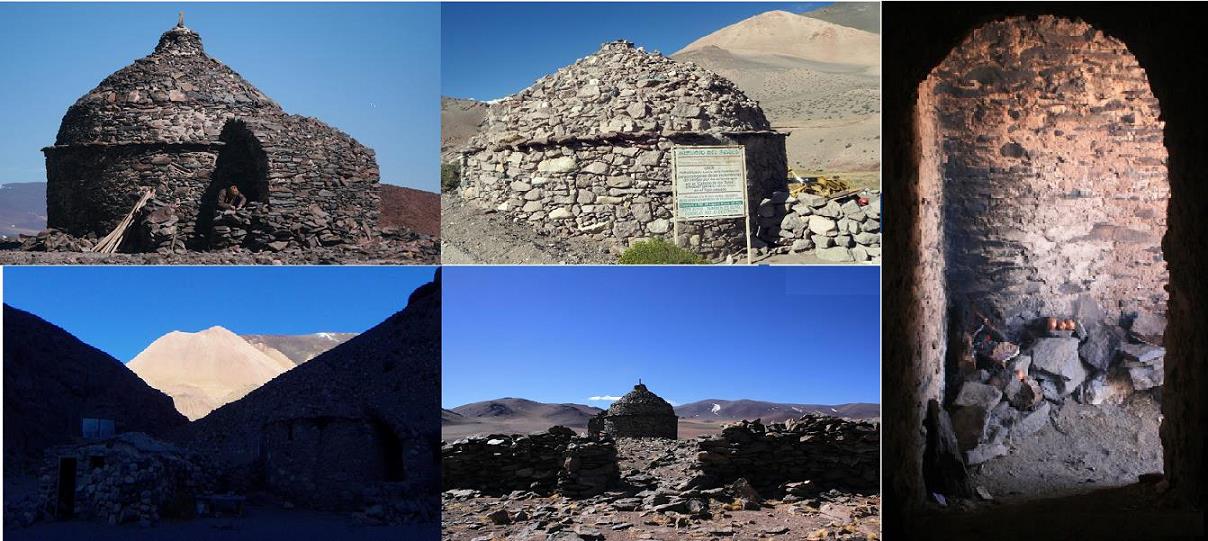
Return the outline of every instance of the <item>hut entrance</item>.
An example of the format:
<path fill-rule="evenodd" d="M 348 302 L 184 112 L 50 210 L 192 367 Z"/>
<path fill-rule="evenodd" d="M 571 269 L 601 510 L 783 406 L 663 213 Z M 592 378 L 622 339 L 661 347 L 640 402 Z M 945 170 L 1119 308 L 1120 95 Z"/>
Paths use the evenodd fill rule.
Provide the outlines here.
<path fill-rule="evenodd" d="M 381 458 L 383 467 L 384 480 L 390 482 L 397 482 L 404 481 L 406 477 L 404 458 L 404 448 L 401 438 L 385 423 L 375 418 L 372 423 L 375 438 Z"/>
<path fill-rule="evenodd" d="M 60 519 L 70 519 L 74 517 L 76 484 L 77 460 L 71 457 L 64 457 L 59 460 L 56 508 L 56 517 Z"/>
<path fill-rule="evenodd" d="M 942 205 L 926 218 L 938 234 L 935 244 L 944 250 L 942 277 L 934 282 L 936 298 L 946 299 L 946 346 L 934 360 L 945 379 L 940 398 L 973 484 L 1000 499 L 1056 496 L 1137 482 L 1139 475 L 1162 472 L 1162 446 L 1158 431 L 1163 369 L 1167 271 L 1160 242 L 1165 232 L 1169 189 L 1159 110 L 1143 69 L 1122 43 L 1078 21 L 1047 17 L 996 20 L 976 30 L 938 65 L 919 88 L 917 110 L 921 142 L 920 195 Z"/>
<path fill-rule="evenodd" d="M 226 123 L 219 138 L 223 145 L 219 153 L 209 186 L 203 194 L 198 219 L 198 230 L 203 237 L 212 236 L 215 216 L 219 209 L 220 192 L 232 186 L 236 187 L 248 203 L 267 202 L 269 197 L 268 182 L 268 164 L 267 157 L 259 141 L 243 121 L 231 120 Z"/>

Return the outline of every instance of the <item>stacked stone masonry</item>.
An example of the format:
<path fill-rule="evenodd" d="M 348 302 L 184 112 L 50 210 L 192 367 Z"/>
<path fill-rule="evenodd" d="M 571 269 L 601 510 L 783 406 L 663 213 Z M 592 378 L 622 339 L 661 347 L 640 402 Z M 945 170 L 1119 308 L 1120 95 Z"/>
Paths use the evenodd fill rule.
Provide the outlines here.
<path fill-rule="evenodd" d="M 69 518 L 73 517 L 116 524 L 137 523 L 145 525 L 157 522 L 162 518 L 182 518 L 194 516 L 195 495 L 210 490 L 211 479 L 198 464 L 198 459 L 170 445 L 157 441 L 142 433 L 125 433 L 106 440 L 53 448 L 47 451 L 40 478 L 41 509 L 48 517 Z M 59 508 L 63 500 L 60 492 L 65 482 L 60 476 L 66 476 L 74 481 L 74 496 L 72 509 Z M 72 466 L 76 471 L 68 473 L 63 470 Z"/>
<path fill-rule="evenodd" d="M 578 437 L 568 428 L 556 426 L 546 432 L 527 435 L 496 435 L 471 437 L 442 445 L 443 489 L 472 489 L 491 494 L 503 494 L 518 490 L 547 494 L 555 492 L 573 498 L 595 496 L 618 482 L 619 474 L 615 442 L 609 437 Z"/>
<path fill-rule="evenodd" d="M 1089 295 L 1115 319 L 1140 311 L 1165 313 L 1167 272 L 1161 249 L 1169 191 L 1159 109 L 1144 71 L 1122 43 L 1082 23 L 1049 16 L 1000 20 L 979 28 L 934 71 L 919 93 L 928 96 L 922 115 L 936 123 L 943 205 L 942 222 L 947 254 L 948 293 L 953 302 L 981 311 L 1013 332 L 1038 316 L 1074 314 L 1079 297 Z"/>
<path fill-rule="evenodd" d="M 803 192 L 793 197 L 788 191 L 777 191 L 760 202 L 758 209 L 757 238 L 765 244 L 777 246 L 772 250 L 781 253 L 811 253 L 826 262 L 879 262 L 881 257 L 881 205 L 879 192 L 869 192 L 867 197 L 857 194 L 831 198 Z"/>
<path fill-rule="evenodd" d="M 534 83 L 528 88 L 490 107 L 484 129 L 471 141 L 461 157 L 462 197 L 531 225 L 539 232 L 560 237 L 584 237 L 622 247 L 643 238 L 673 236 L 671 148 L 681 145 L 744 145 L 751 214 L 764 197 L 784 187 L 787 169 L 783 134 L 773 131 L 759 106 L 729 81 L 695 65 L 644 52 L 626 41 L 606 43 L 599 51 Z M 743 220 L 681 222 L 681 242 L 695 251 L 717 259 L 744 251 Z"/>
<path fill-rule="evenodd" d="M 742 477 L 762 494 L 779 494 L 788 489 L 800 489 L 800 483 L 807 482 L 812 490 L 828 490 L 834 488 L 874 493 L 878 490 L 880 479 L 880 427 L 875 423 L 815 415 L 810 415 L 783 423 L 764 424 L 758 421 L 744 421 L 726 426 L 719 435 L 703 437 L 698 440 L 699 453 L 697 460 L 700 469 L 713 486 L 731 483 Z"/>
<path fill-rule="evenodd" d="M 287 113 L 239 75 L 204 52 L 199 34 L 179 25 L 164 34 L 154 52 L 109 76 L 67 110 L 54 145 L 46 149 L 48 226 L 81 237 L 106 235 L 128 214 L 145 191 L 155 190 L 153 202 L 138 216 L 136 231 L 121 248 L 125 251 L 173 251 L 241 246 L 259 250 L 357 243 L 374 235 L 378 214 L 378 169 L 373 152 L 347 135 L 316 120 Z M 236 184 L 251 203 L 239 211 L 220 213 L 216 205 L 219 189 Z"/>
<path fill-rule="evenodd" d="M 648 390 L 646 386 L 640 383 L 634 389 L 612 404 L 609 409 L 589 419 L 588 430 L 592 435 L 606 434 L 614 438 L 630 437 L 643 438 L 661 438 L 676 439 L 678 435 L 678 419 L 671 404 Z"/>

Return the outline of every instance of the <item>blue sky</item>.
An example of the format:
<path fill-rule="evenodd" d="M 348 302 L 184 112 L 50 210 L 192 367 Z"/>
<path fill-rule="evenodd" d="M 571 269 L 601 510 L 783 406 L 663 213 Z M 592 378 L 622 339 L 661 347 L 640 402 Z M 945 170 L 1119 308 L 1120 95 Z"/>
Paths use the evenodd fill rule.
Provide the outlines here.
<path fill-rule="evenodd" d="M 501 98 L 525 88 L 537 79 L 596 51 L 603 42 L 621 39 L 670 55 L 695 40 L 724 27 L 763 12 L 778 10 L 801 13 L 826 5 L 831 2 L 645 2 L 501 3 L 447 3 L 442 6 L 442 95 L 485 100 Z"/>
<path fill-rule="evenodd" d="M 655 392 L 676 404 L 705 399 L 752 399 L 779 402 L 816 403 L 879 402 L 879 267 L 533 267 L 446 267 L 443 272 L 443 407 L 450 408 L 467 403 L 511 396 L 546 402 L 571 402 L 607 406 L 607 401 L 588 402 L 592 396 L 618 396 L 630 390 L 640 377 Z"/>
<path fill-rule="evenodd" d="M 78 338 L 126 363 L 159 336 L 174 330 L 194 332 L 219 324 L 238 334 L 304 334 L 318 332 L 364 332 L 404 307 L 412 290 L 433 278 L 433 267 L 7 267 L 3 269 L 3 302 L 30 312 L 70 332 Z"/>
<path fill-rule="evenodd" d="M 52 144 L 66 109 L 111 73 L 152 52 L 161 33 L 175 25 L 179 9 L 186 11 L 186 25 L 200 33 L 208 54 L 232 68 L 292 113 L 316 117 L 375 149 L 384 182 L 438 191 L 439 135 L 440 7 L 435 3 L 391 4 L 296 4 L 188 3 L 92 4 L 0 4 L 0 103 L 5 104 L 0 129 L 0 183 L 46 180 L 41 148 Z"/>

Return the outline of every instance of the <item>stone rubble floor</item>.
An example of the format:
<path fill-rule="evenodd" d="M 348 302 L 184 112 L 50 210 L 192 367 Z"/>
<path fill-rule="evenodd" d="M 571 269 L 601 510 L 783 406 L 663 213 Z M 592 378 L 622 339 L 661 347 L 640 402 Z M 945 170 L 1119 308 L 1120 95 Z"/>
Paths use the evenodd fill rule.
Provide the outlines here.
<path fill-rule="evenodd" d="M 617 492 L 577 501 L 558 496 L 542 497 L 525 491 L 499 496 L 466 495 L 466 491 L 447 491 L 443 498 L 443 539 L 453 541 L 625 541 L 695 539 L 756 539 L 793 540 L 878 539 L 880 531 L 880 497 L 840 493 L 810 501 L 791 502 L 767 500 L 758 511 L 729 508 L 730 501 L 709 501 L 710 518 L 699 518 L 676 512 L 661 513 L 643 509 L 641 499 L 627 493 Z M 690 440 L 622 439 L 617 441 L 622 480 L 654 482 L 659 491 L 675 492 L 674 487 L 694 475 L 691 464 L 696 451 Z M 505 509 L 511 518 L 520 512 L 526 519 L 498 525 L 487 516 Z M 623 501 L 638 505 L 632 510 L 617 509 L 632 507 Z"/>
<path fill-rule="evenodd" d="M 1161 472 L 1163 465 L 1161 440 L 1159 436 L 1160 406 L 1149 393 L 1136 393 L 1121 404 L 1086 405 L 1068 399 L 1054 414 L 1044 428 L 1023 440 L 1012 443 L 1008 455 L 996 458 L 972 468 L 971 477 L 974 485 L 984 487 L 995 500 L 1002 501 L 1064 496 L 1135 483 L 1142 474 Z"/>

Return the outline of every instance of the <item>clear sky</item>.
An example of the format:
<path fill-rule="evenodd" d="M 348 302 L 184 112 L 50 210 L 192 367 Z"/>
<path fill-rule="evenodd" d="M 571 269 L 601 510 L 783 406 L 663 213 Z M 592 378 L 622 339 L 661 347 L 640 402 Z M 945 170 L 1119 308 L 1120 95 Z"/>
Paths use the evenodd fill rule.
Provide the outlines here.
<path fill-rule="evenodd" d="M 676 405 L 706 399 L 750 399 L 776 402 L 830 404 L 854 402 L 879 403 L 879 267 L 529 267 L 446 267 L 443 272 L 443 406 L 449 408 L 473 402 L 508 397 L 560 403 L 587 403 L 606 408 L 608 401 L 589 401 L 590 397 L 622 396 L 641 378 L 655 392 Z"/>
<path fill-rule="evenodd" d="M 603 42 L 621 39 L 670 55 L 695 40 L 722 28 L 763 12 L 778 10 L 801 13 L 826 5 L 831 2 L 647 2 L 471 3 L 451 2 L 442 5 L 442 95 L 483 100 L 497 99 L 526 88 L 539 78 L 596 51 Z"/>
<path fill-rule="evenodd" d="M 42 147 L 52 145 L 63 115 L 70 105 L 115 71 L 152 52 L 161 34 L 175 25 L 178 9 L 186 12 L 186 25 L 201 34 L 207 53 L 235 70 L 291 113 L 316 117 L 375 149 L 384 182 L 438 191 L 439 133 L 440 9 L 438 3 L 301 4 L 189 3 L 0 4 L 0 183 L 45 181 Z"/>
<path fill-rule="evenodd" d="M 306 334 L 318 332 L 364 332 L 404 307 L 413 289 L 433 279 L 434 267 L 119 267 L 7 267 L 3 269 L 3 302 L 37 315 L 126 363 L 157 338 L 173 330 L 196 332 L 218 324 L 238 334 Z"/>

